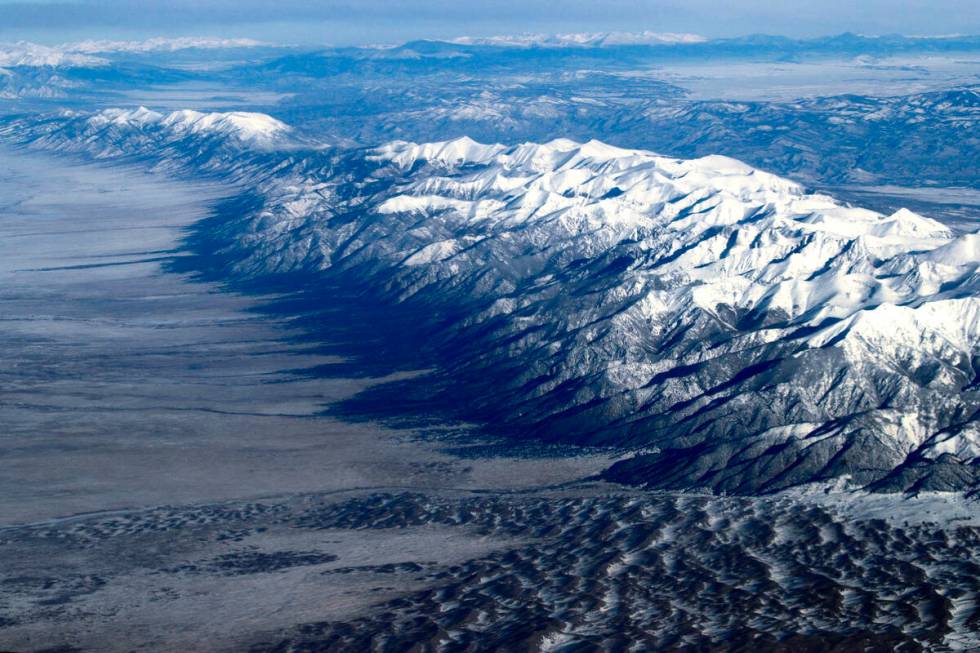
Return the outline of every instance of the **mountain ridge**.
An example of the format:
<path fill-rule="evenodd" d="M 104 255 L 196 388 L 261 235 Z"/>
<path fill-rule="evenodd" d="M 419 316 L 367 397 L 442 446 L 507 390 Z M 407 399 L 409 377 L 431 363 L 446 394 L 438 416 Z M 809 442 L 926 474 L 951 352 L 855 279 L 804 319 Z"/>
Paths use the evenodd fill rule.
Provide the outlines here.
<path fill-rule="evenodd" d="M 161 166 L 253 179 L 262 206 L 228 221 L 222 253 L 234 275 L 248 277 L 302 270 L 328 278 L 356 278 L 382 302 L 430 309 L 431 332 L 447 375 L 457 383 L 471 412 L 509 432 L 556 442 L 619 447 L 642 452 L 610 468 L 607 478 L 654 487 L 758 493 L 841 476 L 879 489 L 961 489 L 976 484 L 980 354 L 976 234 L 956 235 L 940 223 L 904 210 L 885 215 L 845 205 L 725 156 L 683 160 L 591 141 L 484 145 L 466 138 L 427 144 L 396 142 L 364 150 L 269 150 L 224 134 L 163 129 L 158 118 L 148 135 L 140 126 L 112 123 L 102 115 L 59 118 L 0 130 L 37 145 L 106 155 L 97 148 L 113 142 L 110 156 L 144 156 Z M 219 163 L 229 147 L 246 152 L 231 165 Z M 204 139 L 218 150 L 187 147 Z M 904 474 L 898 486 L 881 485 Z"/>

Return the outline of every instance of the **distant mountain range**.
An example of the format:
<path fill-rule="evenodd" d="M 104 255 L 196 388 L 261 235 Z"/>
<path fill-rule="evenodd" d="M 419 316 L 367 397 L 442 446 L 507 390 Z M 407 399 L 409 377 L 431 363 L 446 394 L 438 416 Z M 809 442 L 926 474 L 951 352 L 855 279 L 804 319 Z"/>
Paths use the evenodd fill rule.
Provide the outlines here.
<path fill-rule="evenodd" d="M 683 44 L 701 43 L 709 40 L 700 35 L 685 33 L 667 33 L 648 31 L 636 32 L 606 32 L 584 33 L 503 35 L 487 37 L 462 37 L 451 39 L 449 43 L 465 45 L 478 45 L 512 47 L 605 47 L 623 45 Z"/>
<path fill-rule="evenodd" d="M 502 35 L 482 37 L 462 37 L 446 40 L 417 40 L 389 46 L 330 47 L 283 45 L 242 38 L 190 37 L 168 38 L 160 37 L 137 41 L 90 40 L 58 45 L 44 45 L 30 42 L 0 43 L 0 67 L 23 66 L 80 67 L 107 65 L 114 57 L 145 53 L 165 54 L 186 50 L 208 50 L 264 48 L 290 51 L 271 65 L 290 70 L 298 60 L 316 64 L 315 57 L 322 57 L 321 65 L 329 66 L 340 59 L 369 61 L 462 58 L 487 63 L 498 57 L 533 59 L 535 54 L 527 50 L 546 50 L 538 54 L 551 59 L 565 57 L 581 60 L 583 56 L 605 59 L 627 57 L 622 63 L 633 63 L 636 57 L 712 59 L 731 57 L 759 59 L 826 56 L 889 56 L 910 54 L 974 52 L 980 49 L 980 36 L 964 35 L 933 37 L 908 37 L 899 35 L 867 36 L 848 33 L 818 38 L 798 39 L 760 34 L 734 38 L 710 39 L 694 34 L 648 31 Z"/>
<path fill-rule="evenodd" d="M 881 490 L 968 489 L 980 479 L 980 235 L 955 233 L 942 224 L 903 209 L 887 215 L 848 206 L 733 159 L 713 155 L 685 161 L 589 140 L 487 146 L 466 138 L 422 144 L 399 141 L 371 148 L 321 148 L 267 115 L 175 113 L 166 115 L 142 109 L 5 120 L 0 135 L 30 146 L 145 162 L 172 172 L 217 175 L 243 185 L 253 200 L 246 211 L 227 215 L 212 234 L 227 273 L 236 278 L 260 278 L 299 271 L 333 283 L 356 284 L 381 306 L 412 308 L 463 412 L 515 437 L 574 444 L 613 446 L 636 454 L 607 470 L 610 479 L 660 488 L 702 487 L 742 493 L 771 492 L 802 483 L 841 477 Z"/>
<path fill-rule="evenodd" d="M 194 38 L 190 37 L 161 38 L 133 41 L 90 40 L 51 46 L 23 41 L 12 43 L 0 43 L 0 67 L 43 67 L 66 68 L 101 67 L 110 64 L 111 55 L 139 53 L 164 53 L 190 49 L 205 50 L 264 47 L 270 44 L 251 39 Z"/>
<path fill-rule="evenodd" d="M 569 87 L 543 84 L 541 88 L 499 88 L 492 84 L 480 89 L 458 88 L 455 97 L 424 96 L 425 85 L 390 103 L 365 104 L 358 113 L 329 113 L 312 120 L 311 131 L 336 141 L 378 142 L 394 135 L 411 140 L 429 140 L 464 134 L 486 140 L 544 140 L 559 134 L 586 141 L 593 136 L 624 147 L 643 147 L 685 158 L 723 153 L 812 185 L 885 184 L 912 186 L 980 186 L 980 167 L 959 164 L 980 154 L 980 85 L 887 97 L 850 94 L 786 101 L 688 100 L 666 83 L 596 76 Z"/>
<path fill-rule="evenodd" d="M 960 165 L 980 152 L 976 76 L 969 66 L 980 51 L 980 37 L 871 37 L 847 34 L 807 40 L 764 35 L 708 40 L 682 35 L 637 32 L 468 38 L 445 41 L 415 41 L 391 47 L 334 48 L 280 47 L 244 39 L 194 38 L 83 42 L 52 47 L 23 43 L 0 45 L 0 100 L 9 112 L 115 106 L 146 90 L 189 84 L 191 94 L 209 93 L 200 108 L 267 111 L 311 133 L 319 141 L 347 145 L 366 145 L 390 140 L 435 141 L 466 135 L 479 140 L 509 142 L 596 138 L 622 147 L 639 147 L 685 158 L 721 153 L 814 186 L 829 187 L 852 184 L 918 186 L 977 186 L 977 167 Z M 751 67 L 751 75 L 777 74 L 800 75 L 800 87 L 773 98 L 728 100 L 693 97 L 685 82 L 734 63 Z M 860 92 L 841 93 L 853 79 L 870 79 Z M 274 98 L 275 105 L 251 105 L 253 98 Z"/>

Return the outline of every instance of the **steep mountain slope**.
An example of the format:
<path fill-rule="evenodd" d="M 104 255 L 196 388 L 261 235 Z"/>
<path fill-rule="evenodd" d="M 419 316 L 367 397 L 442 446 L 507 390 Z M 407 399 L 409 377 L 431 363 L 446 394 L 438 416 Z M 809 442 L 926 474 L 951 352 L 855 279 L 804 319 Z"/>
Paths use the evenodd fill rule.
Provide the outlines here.
<path fill-rule="evenodd" d="M 956 236 L 940 223 L 904 210 L 888 215 L 850 207 L 727 157 L 676 160 L 643 151 L 564 140 L 515 146 L 483 145 L 467 139 L 425 144 L 398 142 L 363 150 L 315 150 L 290 141 L 284 125 L 261 115 L 163 115 L 142 110 L 9 123 L 0 132 L 33 144 L 106 156 L 135 156 L 174 170 L 206 171 L 249 181 L 259 206 L 228 218 L 218 229 L 229 271 L 245 277 L 301 270 L 365 287 L 376 302 L 412 307 L 423 318 L 457 402 L 501 431 L 566 443 L 613 445 L 643 452 L 610 468 L 608 478 L 655 487 L 704 487 L 737 492 L 762 492 L 841 475 L 884 489 L 968 487 L 977 481 L 980 396 L 980 235 Z"/>

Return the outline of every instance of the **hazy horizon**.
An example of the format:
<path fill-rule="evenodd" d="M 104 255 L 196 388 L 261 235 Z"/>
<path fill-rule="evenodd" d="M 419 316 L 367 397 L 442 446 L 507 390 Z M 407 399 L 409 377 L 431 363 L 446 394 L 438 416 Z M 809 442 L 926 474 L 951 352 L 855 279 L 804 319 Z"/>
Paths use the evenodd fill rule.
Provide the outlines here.
<path fill-rule="evenodd" d="M 715 39 L 761 33 L 807 38 L 850 32 L 872 35 L 944 36 L 980 33 L 980 4 L 963 0 L 907 3 L 899 13 L 893 3 L 874 0 L 855 6 L 842 0 L 789 6 L 750 0 L 738 0 L 720 8 L 705 0 L 630 3 L 618 0 L 600 5 L 574 0 L 557 5 L 535 1 L 520 1 L 451 3 L 445 0 L 383 2 L 376 0 L 352 3 L 335 0 L 314 4 L 289 0 L 272 5 L 257 0 L 197 2 L 187 0 L 142 2 L 131 0 L 78 0 L 71 2 L 36 0 L 0 0 L 0 41 L 27 40 L 49 44 L 88 39 L 138 39 L 161 36 L 208 36 L 248 38 L 289 44 L 361 45 L 398 42 L 420 38 L 446 39 L 464 36 L 482 37 L 503 34 L 620 31 L 685 32 Z"/>

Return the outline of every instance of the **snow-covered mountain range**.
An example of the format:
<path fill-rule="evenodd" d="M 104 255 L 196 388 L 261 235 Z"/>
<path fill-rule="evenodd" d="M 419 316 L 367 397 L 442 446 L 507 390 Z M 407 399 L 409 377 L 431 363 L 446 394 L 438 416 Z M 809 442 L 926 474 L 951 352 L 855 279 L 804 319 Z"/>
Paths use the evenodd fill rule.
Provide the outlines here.
<path fill-rule="evenodd" d="M 229 39 L 202 37 L 191 37 L 169 38 L 158 37 L 140 41 L 90 40 L 51 46 L 24 41 L 13 43 L 0 43 L 0 67 L 62 67 L 60 68 L 106 66 L 111 62 L 103 56 L 114 53 L 149 53 L 172 52 L 191 49 L 209 50 L 239 48 L 251 48 L 269 45 L 263 42 L 251 39 Z"/>
<path fill-rule="evenodd" d="M 642 452 L 611 467 L 608 478 L 656 487 L 704 487 L 737 492 L 771 491 L 810 481 L 846 476 L 879 489 L 962 488 L 976 484 L 980 449 L 980 235 L 955 233 L 941 223 L 905 210 L 886 215 L 846 205 L 732 159 L 715 155 L 687 161 L 590 141 L 484 145 L 465 138 L 425 145 L 400 141 L 362 150 L 321 149 L 296 141 L 285 124 L 262 114 L 158 113 L 142 109 L 6 121 L 0 134 L 34 146 L 138 159 L 175 171 L 206 171 L 246 183 L 260 204 L 249 212 L 228 216 L 220 234 L 231 273 L 251 277 L 298 271 L 359 283 L 379 302 L 412 307 L 427 317 L 440 362 L 469 411 L 506 432 L 558 442 L 622 447 Z"/>
<path fill-rule="evenodd" d="M 165 114 L 142 107 L 135 110 L 123 110 L 111 109 L 103 111 L 85 120 L 89 129 L 113 132 L 120 145 L 120 153 L 126 153 L 135 132 L 153 139 L 172 139 L 187 136 L 224 137 L 253 145 L 268 145 L 286 135 L 290 130 L 287 125 L 265 114 L 249 112 L 210 112 L 206 113 L 190 110 L 180 110 Z"/>
<path fill-rule="evenodd" d="M 90 52 L 73 50 L 60 47 L 54 47 L 28 42 L 18 42 L 10 44 L 0 44 L 0 67 L 64 67 L 103 66 L 109 64 L 106 59 L 94 56 Z"/>
<path fill-rule="evenodd" d="M 64 44 L 58 48 L 67 52 L 94 54 L 124 52 L 135 53 L 172 52 L 189 49 L 211 50 L 222 49 L 266 47 L 272 47 L 273 44 L 248 38 L 188 37 L 169 38 L 165 37 L 155 37 L 143 40 L 116 41 L 110 40 L 88 40 Z"/>
<path fill-rule="evenodd" d="M 533 33 L 514 35 L 502 35 L 486 37 L 459 37 L 451 40 L 450 43 L 465 45 L 480 45 L 502 47 L 596 47 L 627 45 L 682 44 L 701 43 L 708 40 L 704 37 L 696 34 L 684 33 L 658 32 L 645 30 L 637 32 L 593 32 L 550 34 Z"/>

